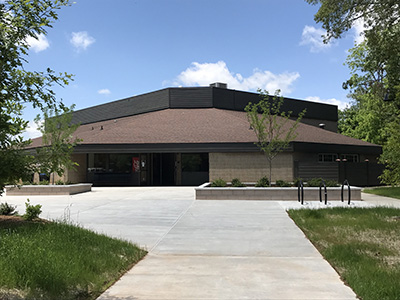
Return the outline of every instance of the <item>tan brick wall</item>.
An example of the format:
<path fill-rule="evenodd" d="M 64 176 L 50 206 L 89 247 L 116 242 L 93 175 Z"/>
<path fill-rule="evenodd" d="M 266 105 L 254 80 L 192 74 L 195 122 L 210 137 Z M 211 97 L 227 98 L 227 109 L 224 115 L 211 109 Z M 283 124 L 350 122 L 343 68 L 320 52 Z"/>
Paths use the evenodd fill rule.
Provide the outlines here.
<path fill-rule="evenodd" d="M 72 157 L 72 161 L 76 162 L 80 165 L 75 167 L 76 170 L 68 170 L 65 175 L 66 179 L 66 181 L 68 181 L 72 183 L 85 183 L 86 181 L 87 161 L 87 155 L 85 154 L 73 154 Z"/>
<path fill-rule="evenodd" d="M 255 182 L 263 176 L 269 176 L 269 168 L 268 161 L 263 153 L 209 153 L 209 163 L 210 181 L 220 178 L 229 181 L 234 178 L 238 178 L 243 182 Z M 280 180 L 293 181 L 293 160 L 292 153 L 279 153 L 272 162 L 272 181 Z"/>
<path fill-rule="evenodd" d="M 50 176 L 50 184 L 55 183 L 60 180 L 64 182 L 79 183 L 85 183 L 86 181 L 87 158 L 86 154 L 73 154 L 72 157 L 72 161 L 76 162 L 80 165 L 76 167 L 76 170 L 68 170 L 61 176 L 60 176 L 56 173 L 52 173 Z M 39 174 L 35 172 L 33 181 L 36 183 L 39 183 Z"/>

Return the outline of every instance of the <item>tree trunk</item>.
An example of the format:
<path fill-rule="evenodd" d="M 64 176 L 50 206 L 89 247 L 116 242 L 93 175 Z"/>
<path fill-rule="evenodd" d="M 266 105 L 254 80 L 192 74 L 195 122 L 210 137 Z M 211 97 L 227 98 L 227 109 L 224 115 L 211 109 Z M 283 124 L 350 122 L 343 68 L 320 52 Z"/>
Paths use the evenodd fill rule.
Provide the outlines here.
<path fill-rule="evenodd" d="M 272 160 L 269 160 L 269 185 L 271 188 L 272 184 Z"/>

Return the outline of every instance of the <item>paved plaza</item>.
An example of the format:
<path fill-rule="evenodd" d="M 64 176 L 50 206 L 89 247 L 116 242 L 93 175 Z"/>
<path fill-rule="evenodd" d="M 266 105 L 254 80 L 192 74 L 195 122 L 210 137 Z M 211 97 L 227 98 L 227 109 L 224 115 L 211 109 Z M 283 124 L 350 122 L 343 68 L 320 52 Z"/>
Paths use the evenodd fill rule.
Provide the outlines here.
<path fill-rule="evenodd" d="M 93 192 L 69 196 L 33 196 L 29 197 L 32 204 L 42 204 L 42 217 L 53 219 L 64 219 L 101 233 L 131 241 L 148 250 L 149 254 L 100 297 L 99 300 L 168 299 L 262 299 L 285 300 L 336 299 L 340 300 L 357 299 L 351 288 L 345 286 L 335 271 L 322 257 L 301 231 L 287 215 L 286 209 L 302 207 L 297 201 L 266 201 L 194 200 L 194 187 L 133 187 L 123 188 L 113 187 L 111 188 L 93 188 Z M 400 207 L 400 201 L 378 196 L 363 194 L 364 201 L 350 204 L 354 206 L 386 205 Z M 26 196 L 3 196 L 0 201 L 16 205 L 20 213 L 24 212 Z M 304 206 L 314 208 L 325 207 L 318 202 L 306 202 Z M 346 205 L 339 202 L 328 202 L 329 206 Z"/>

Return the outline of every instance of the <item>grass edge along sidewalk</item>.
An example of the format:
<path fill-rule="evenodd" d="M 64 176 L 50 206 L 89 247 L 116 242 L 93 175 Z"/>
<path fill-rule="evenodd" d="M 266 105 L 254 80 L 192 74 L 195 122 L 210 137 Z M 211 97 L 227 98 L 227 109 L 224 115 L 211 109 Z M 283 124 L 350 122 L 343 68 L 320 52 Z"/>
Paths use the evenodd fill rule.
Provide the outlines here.
<path fill-rule="evenodd" d="M 366 193 L 378 195 L 388 197 L 400 199 L 400 187 L 378 187 L 374 188 L 364 188 L 362 191 Z"/>
<path fill-rule="evenodd" d="M 6 298 L 19 299 L 95 299 L 134 265 L 144 257 L 147 252 L 126 241 L 111 238 L 101 234 L 97 234 L 86 229 L 61 222 L 51 222 L 43 220 L 26 221 L 19 217 L 12 216 L 0 216 L 0 299 Z"/>
<path fill-rule="evenodd" d="M 309 209 L 293 210 L 288 211 L 289 215 L 324 257 L 337 271 L 345 283 L 349 285 L 362 300 L 387 300 L 400 299 L 400 209 L 383 207 L 367 208 L 337 208 L 332 208 L 313 210 Z"/>

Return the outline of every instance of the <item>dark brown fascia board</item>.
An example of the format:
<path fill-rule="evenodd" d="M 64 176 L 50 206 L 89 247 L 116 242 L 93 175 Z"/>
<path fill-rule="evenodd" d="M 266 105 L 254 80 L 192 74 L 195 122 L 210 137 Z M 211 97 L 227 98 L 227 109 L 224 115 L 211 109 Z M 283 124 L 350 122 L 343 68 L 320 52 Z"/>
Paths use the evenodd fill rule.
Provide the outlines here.
<path fill-rule="evenodd" d="M 332 153 L 365 154 L 380 155 L 382 152 L 382 147 L 378 145 L 370 144 L 372 145 L 355 145 L 333 144 L 313 143 L 297 142 L 293 142 L 293 148 L 294 152 L 323 153 Z"/>
<path fill-rule="evenodd" d="M 184 143 L 179 144 L 170 143 L 166 144 L 91 144 L 77 145 L 75 148 L 74 153 L 184 153 L 205 152 L 210 153 L 223 152 L 227 153 L 240 152 L 260 152 L 260 149 L 253 143 L 194 143 L 190 144 Z M 377 145 L 366 146 L 358 145 L 345 145 L 331 144 L 295 142 L 285 151 L 290 152 L 326 153 L 344 153 L 367 154 L 380 155 L 382 152 L 382 147 Z"/>
<path fill-rule="evenodd" d="M 195 143 L 191 144 L 185 143 L 177 144 L 169 143 L 167 144 L 89 144 L 77 145 L 74 150 L 74 153 L 184 153 L 205 152 L 209 153 L 218 152 L 258 152 L 259 150 L 257 146 L 252 143 Z"/>
<path fill-rule="evenodd" d="M 85 144 L 77 145 L 75 148 L 74 153 L 188 153 L 201 152 L 214 153 L 223 152 L 227 153 L 242 152 L 260 152 L 261 150 L 253 143 L 167 143 L 163 144 Z M 283 151 L 287 152 L 293 152 L 293 145 L 291 144 L 288 148 Z"/>

